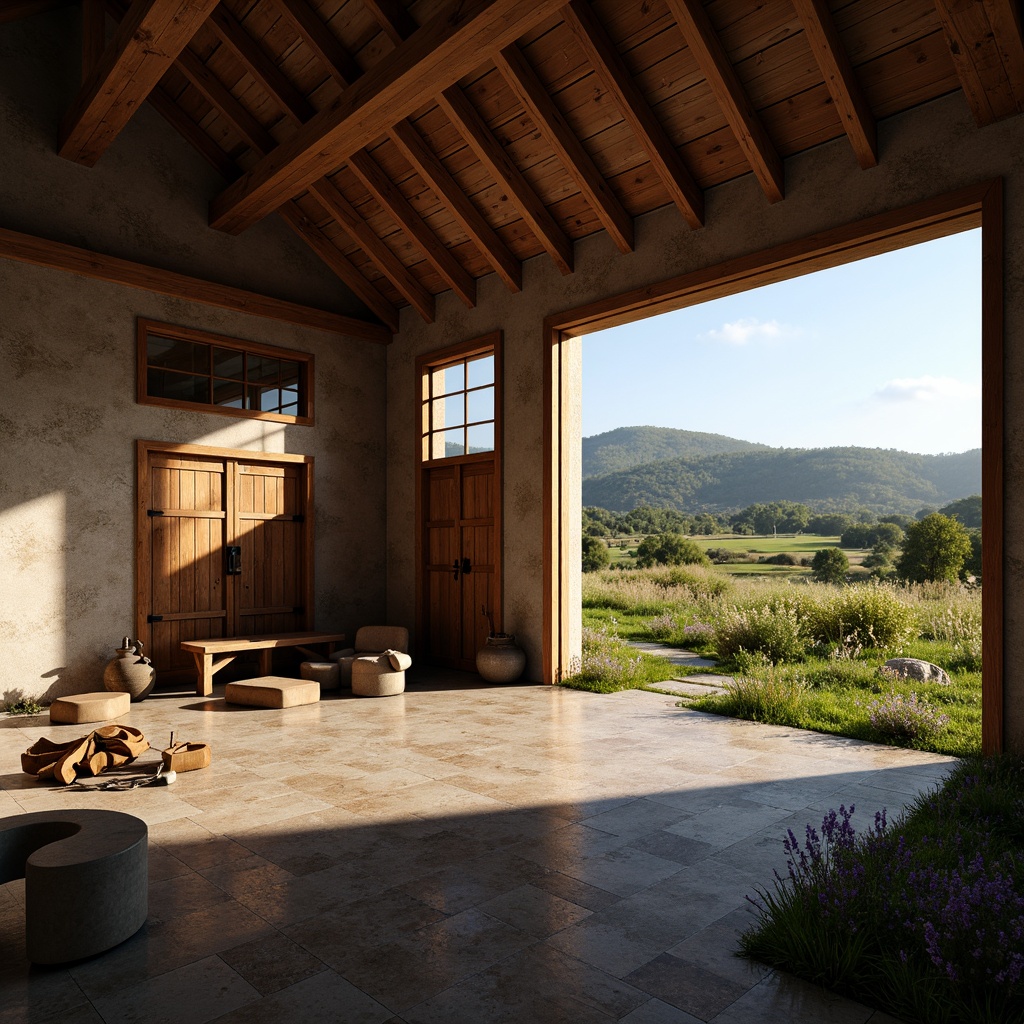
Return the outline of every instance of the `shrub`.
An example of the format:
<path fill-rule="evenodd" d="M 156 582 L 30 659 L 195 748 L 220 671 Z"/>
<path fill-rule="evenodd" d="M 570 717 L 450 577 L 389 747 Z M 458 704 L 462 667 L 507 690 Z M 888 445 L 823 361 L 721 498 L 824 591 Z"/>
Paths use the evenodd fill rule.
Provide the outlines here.
<path fill-rule="evenodd" d="M 817 581 L 829 583 L 840 583 L 844 581 L 849 568 L 849 561 L 845 553 L 839 548 L 833 547 L 819 550 L 815 554 L 811 563 L 812 573 Z"/>
<path fill-rule="evenodd" d="M 721 659 L 732 659 L 741 651 L 764 654 L 772 663 L 800 660 L 807 651 L 807 638 L 803 628 L 796 603 L 782 599 L 759 607 L 742 608 L 734 607 L 724 612 L 716 623 L 715 650 Z"/>
<path fill-rule="evenodd" d="M 810 628 L 814 641 L 827 650 L 839 644 L 856 644 L 864 648 L 887 650 L 903 644 L 913 636 L 915 629 L 915 617 L 909 606 L 902 602 L 891 587 L 876 584 L 851 588 L 824 601 L 811 612 L 812 622 Z"/>
<path fill-rule="evenodd" d="M 658 641 L 668 640 L 675 633 L 678 628 L 675 618 L 670 614 L 667 613 L 650 620 L 646 623 L 646 630 L 653 640 Z"/>
<path fill-rule="evenodd" d="M 604 540 L 593 536 L 583 536 L 582 541 L 582 569 L 584 573 L 593 572 L 606 567 L 610 561 L 610 555 L 608 547 Z"/>
<path fill-rule="evenodd" d="M 949 722 L 949 717 L 941 713 L 924 698 L 919 698 L 915 691 L 907 695 L 894 689 L 870 703 L 868 710 L 870 724 L 884 739 L 899 742 L 927 741 L 935 737 Z"/>
<path fill-rule="evenodd" d="M 795 566 L 799 564 L 798 558 L 791 554 L 783 552 L 776 554 L 762 557 L 757 560 L 763 564 L 769 564 L 789 566 Z"/>
<path fill-rule="evenodd" d="M 647 568 L 657 564 L 664 565 L 682 565 L 686 564 L 709 565 L 709 560 L 696 543 L 675 532 L 646 537 L 640 544 L 637 550 L 637 564 L 642 568 Z"/>
<path fill-rule="evenodd" d="M 720 709 L 739 717 L 767 724 L 786 725 L 798 725 L 803 697 L 807 687 L 801 677 L 794 675 L 787 675 L 769 665 L 761 669 L 758 675 L 741 675 L 734 678 L 727 686 L 727 703 Z"/>

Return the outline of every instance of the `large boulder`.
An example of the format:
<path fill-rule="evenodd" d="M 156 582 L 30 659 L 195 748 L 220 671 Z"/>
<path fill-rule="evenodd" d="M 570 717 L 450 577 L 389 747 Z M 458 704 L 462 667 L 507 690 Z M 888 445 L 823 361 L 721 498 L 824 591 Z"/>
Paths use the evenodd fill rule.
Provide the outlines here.
<path fill-rule="evenodd" d="M 932 663 L 920 659 L 908 658 L 894 658 L 886 661 L 883 668 L 888 669 L 904 678 L 908 678 L 924 682 L 934 682 L 944 686 L 950 685 L 951 681 L 947 673 L 940 667 Z"/>

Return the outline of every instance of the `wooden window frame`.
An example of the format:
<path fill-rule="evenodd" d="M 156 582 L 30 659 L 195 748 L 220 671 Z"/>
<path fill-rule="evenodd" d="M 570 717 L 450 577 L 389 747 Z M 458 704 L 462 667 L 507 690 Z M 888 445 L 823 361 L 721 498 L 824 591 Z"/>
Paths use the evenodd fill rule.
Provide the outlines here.
<path fill-rule="evenodd" d="M 314 426 L 314 356 L 309 353 L 252 342 L 197 329 L 174 325 L 144 318 L 137 318 L 137 404 L 147 405 L 240 418 L 261 420 L 295 425 Z M 148 357 L 148 342 L 151 337 L 194 342 L 214 347 L 231 349 L 248 354 L 296 362 L 300 367 L 299 394 L 300 415 L 292 415 L 259 410 L 236 408 L 149 395 L 147 383 Z"/>
<path fill-rule="evenodd" d="M 568 668 L 572 613 L 563 597 L 571 588 L 569 574 L 580 569 L 566 558 L 567 545 L 578 532 L 579 510 L 563 499 L 571 470 L 573 445 L 580 445 L 580 437 L 572 437 L 562 410 L 568 408 L 579 381 L 571 366 L 572 342 L 586 334 L 844 264 L 972 229 L 981 228 L 982 270 L 982 531 L 984 535 L 982 609 L 982 750 L 988 755 L 1004 748 L 1004 429 L 1003 182 L 1000 177 L 954 192 L 611 297 L 544 319 L 544 536 L 543 681 L 554 684 Z"/>

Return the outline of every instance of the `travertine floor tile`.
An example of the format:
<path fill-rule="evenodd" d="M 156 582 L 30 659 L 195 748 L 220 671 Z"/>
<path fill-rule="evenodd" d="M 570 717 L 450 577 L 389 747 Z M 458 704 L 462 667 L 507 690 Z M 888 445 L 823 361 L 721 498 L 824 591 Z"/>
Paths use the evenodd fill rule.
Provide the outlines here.
<path fill-rule="evenodd" d="M 23 957 L 24 882 L 0 886 L 0 1024 L 80 1024 L 182 1021 L 434 1024 L 687 1024 L 711 1018 L 722 1024 L 785 1020 L 790 1024 L 893 1024 L 883 1016 L 732 956 L 739 933 L 753 917 L 745 898 L 783 865 L 782 834 L 819 822 L 828 808 L 857 803 L 855 823 L 867 828 L 876 808 L 902 808 L 949 770 L 949 758 L 698 714 L 663 696 L 637 691 L 600 695 L 533 686 L 465 686 L 459 674 L 432 673 L 433 686 L 411 684 L 401 697 L 370 701 L 343 694 L 282 712 L 227 708 L 222 700 L 163 694 L 132 706 L 128 720 L 161 746 L 169 733 L 212 744 L 213 764 L 168 786 L 112 792 L 44 785 L 20 773 L 19 754 L 41 735 L 74 738 L 82 728 L 0 719 L 0 814 L 68 807 L 104 807 L 140 815 L 150 826 L 150 916 L 140 933 L 106 954 L 63 968 L 32 970 Z M 148 751 L 131 770 L 151 773 L 157 754 Z"/>

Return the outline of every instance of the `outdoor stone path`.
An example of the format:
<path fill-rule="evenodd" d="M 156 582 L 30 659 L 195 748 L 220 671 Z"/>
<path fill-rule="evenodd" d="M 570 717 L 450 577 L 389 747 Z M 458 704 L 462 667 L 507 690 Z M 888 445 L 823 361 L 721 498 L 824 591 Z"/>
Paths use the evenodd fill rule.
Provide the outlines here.
<path fill-rule="evenodd" d="M 665 646 L 655 642 L 628 641 L 629 645 L 647 653 L 666 658 L 672 664 L 680 667 L 680 673 L 671 679 L 661 681 L 655 684 L 656 689 L 680 694 L 681 696 L 698 697 L 724 693 L 727 685 L 732 677 L 713 674 L 703 674 L 692 676 L 685 673 L 687 669 L 715 667 L 716 661 L 700 657 L 694 652 L 678 648 Z"/>

